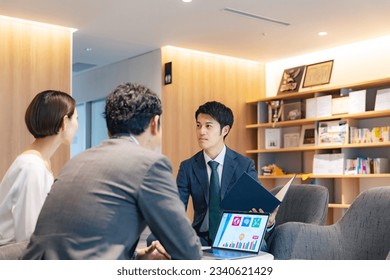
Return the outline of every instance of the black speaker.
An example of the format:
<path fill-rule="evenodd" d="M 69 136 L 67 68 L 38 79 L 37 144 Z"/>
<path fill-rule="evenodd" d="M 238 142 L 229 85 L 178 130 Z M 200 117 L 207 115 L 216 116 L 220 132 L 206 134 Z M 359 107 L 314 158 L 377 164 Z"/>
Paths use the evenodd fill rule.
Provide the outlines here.
<path fill-rule="evenodd" d="M 165 85 L 173 83 L 172 82 L 172 62 L 167 62 L 169 63 L 165 63 L 164 76 L 164 83 Z"/>

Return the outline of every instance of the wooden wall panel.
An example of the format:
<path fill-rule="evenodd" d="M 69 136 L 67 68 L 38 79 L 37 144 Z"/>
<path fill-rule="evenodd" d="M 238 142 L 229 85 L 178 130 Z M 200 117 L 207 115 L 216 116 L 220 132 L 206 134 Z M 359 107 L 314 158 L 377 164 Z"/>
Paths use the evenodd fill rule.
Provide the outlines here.
<path fill-rule="evenodd" d="M 2 159 L 0 163 L 0 177 L 2 178 L 9 166 L 18 154 L 23 151 L 28 144 L 33 141 L 33 137 L 29 134 L 24 121 L 25 110 L 32 99 L 38 92 L 48 89 L 55 89 L 70 93 L 71 89 L 71 54 L 72 32 L 69 28 L 53 27 L 48 25 L 36 24 L 5 17 L 0 17 L 0 95 L 2 100 L 0 104 L 0 112 L 1 116 L 0 123 L 0 154 Z M 56 175 L 59 170 L 70 157 L 70 148 L 64 146 L 59 149 L 52 160 L 52 168 Z"/>

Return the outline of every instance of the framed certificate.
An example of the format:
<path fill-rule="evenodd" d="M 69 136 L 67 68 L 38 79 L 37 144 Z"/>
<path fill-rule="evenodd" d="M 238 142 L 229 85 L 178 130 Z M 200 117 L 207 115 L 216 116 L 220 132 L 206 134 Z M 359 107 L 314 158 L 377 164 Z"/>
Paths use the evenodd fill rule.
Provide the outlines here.
<path fill-rule="evenodd" d="M 308 87 L 319 85 L 328 84 L 330 81 L 333 65 L 333 60 L 329 60 L 324 62 L 312 64 L 306 66 L 306 71 L 304 80 L 303 84 L 303 88 Z"/>

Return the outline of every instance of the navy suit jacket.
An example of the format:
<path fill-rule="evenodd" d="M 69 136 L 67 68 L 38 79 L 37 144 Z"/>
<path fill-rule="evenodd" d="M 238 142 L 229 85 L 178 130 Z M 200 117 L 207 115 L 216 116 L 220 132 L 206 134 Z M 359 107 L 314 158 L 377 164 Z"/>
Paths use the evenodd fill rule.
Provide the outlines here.
<path fill-rule="evenodd" d="M 209 201 L 209 180 L 205 161 L 203 151 L 200 151 L 192 157 L 182 162 L 178 172 L 177 181 L 180 197 L 187 209 L 189 196 L 192 196 L 194 211 L 193 227 L 199 236 L 204 236 L 209 231 L 203 232 L 201 230 L 201 226 L 207 214 Z M 226 147 L 226 153 L 224 161 L 221 183 L 221 201 L 245 171 L 252 177 L 258 180 L 258 174 L 253 160 L 242 155 Z"/>

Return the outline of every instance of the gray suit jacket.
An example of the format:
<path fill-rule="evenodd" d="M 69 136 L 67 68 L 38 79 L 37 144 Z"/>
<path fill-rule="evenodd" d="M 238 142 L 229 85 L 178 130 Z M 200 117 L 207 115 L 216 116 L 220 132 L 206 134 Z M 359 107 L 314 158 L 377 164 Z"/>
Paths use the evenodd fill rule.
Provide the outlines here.
<path fill-rule="evenodd" d="M 209 182 L 206 164 L 204 158 L 203 151 L 200 151 L 192 157 L 182 162 L 179 169 L 177 179 L 177 183 L 181 199 L 187 208 L 189 196 L 191 196 L 193 201 L 194 213 L 193 226 L 199 236 L 203 237 L 207 236 L 208 228 L 208 222 L 204 223 L 205 217 L 207 219 L 209 199 Z M 222 176 L 221 181 L 221 201 L 244 172 L 248 172 L 250 176 L 258 180 L 258 175 L 255 169 L 254 161 L 232 150 L 227 147 L 225 156 Z"/>
<path fill-rule="evenodd" d="M 183 203 L 180 201 L 177 189 L 173 178 L 171 165 L 165 156 L 146 149 L 134 143 L 128 138 L 120 138 L 104 141 L 101 145 L 83 152 L 68 162 L 55 182 L 42 209 L 37 225 L 26 252 L 22 258 L 27 259 L 131 259 L 140 235 L 147 224 L 173 259 L 199 259 L 202 255 L 199 240 L 186 215 Z"/>

